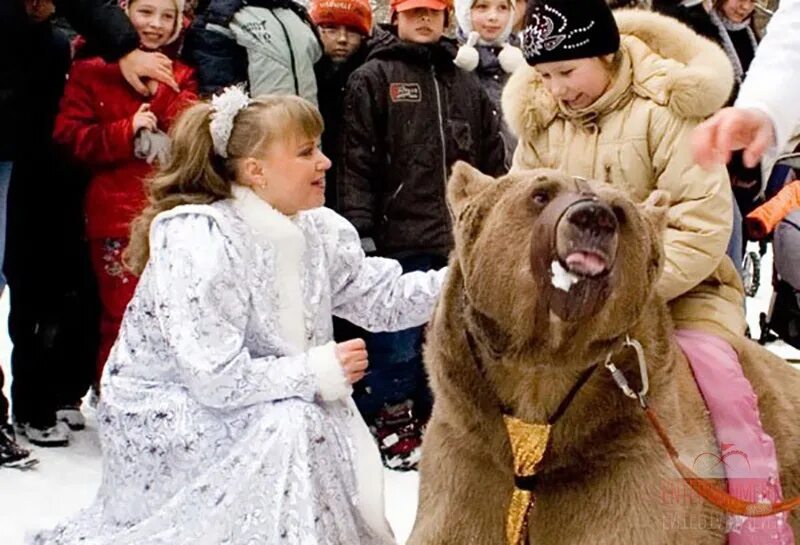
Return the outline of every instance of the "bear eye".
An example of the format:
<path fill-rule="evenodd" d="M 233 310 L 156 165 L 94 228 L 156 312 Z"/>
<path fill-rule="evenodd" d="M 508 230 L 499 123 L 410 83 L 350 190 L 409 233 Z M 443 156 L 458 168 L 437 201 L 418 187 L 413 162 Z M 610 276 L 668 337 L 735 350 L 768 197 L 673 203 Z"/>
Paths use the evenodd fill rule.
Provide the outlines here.
<path fill-rule="evenodd" d="M 550 200 L 550 194 L 546 191 L 541 190 L 533 193 L 532 200 L 535 204 L 539 206 L 543 206 L 547 204 Z"/>

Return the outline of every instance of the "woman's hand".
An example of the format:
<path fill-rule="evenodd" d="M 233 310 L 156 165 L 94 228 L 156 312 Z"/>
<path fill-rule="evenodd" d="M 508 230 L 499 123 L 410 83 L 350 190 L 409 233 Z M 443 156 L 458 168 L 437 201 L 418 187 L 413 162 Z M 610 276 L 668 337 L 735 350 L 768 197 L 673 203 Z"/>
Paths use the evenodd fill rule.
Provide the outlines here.
<path fill-rule="evenodd" d="M 769 147 L 774 145 L 775 132 L 772 120 L 763 112 L 753 109 L 730 107 L 721 110 L 694 129 L 692 137 L 692 148 L 695 161 L 703 168 L 709 169 L 718 164 L 726 164 L 730 161 L 732 152 L 743 149 L 744 166 L 751 168 L 755 167 Z"/>
<path fill-rule="evenodd" d="M 345 376 L 350 384 L 354 384 L 363 378 L 366 372 L 368 365 L 368 357 L 365 340 L 361 339 L 354 339 L 337 344 L 335 348 L 336 355 L 343 369 Z"/>
<path fill-rule="evenodd" d="M 158 122 L 156 115 L 150 110 L 150 105 L 147 103 L 142 104 L 134 115 L 132 123 L 134 136 L 142 129 L 147 129 L 154 132 L 157 130 Z"/>
<path fill-rule="evenodd" d="M 148 79 L 163 83 L 171 88 L 176 92 L 180 92 L 172 70 L 172 61 L 165 54 L 154 52 L 147 52 L 137 49 L 120 58 L 119 65 L 123 76 L 136 91 L 145 96 L 151 96 L 155 91 L 156 86 L 149 82 Z"/>

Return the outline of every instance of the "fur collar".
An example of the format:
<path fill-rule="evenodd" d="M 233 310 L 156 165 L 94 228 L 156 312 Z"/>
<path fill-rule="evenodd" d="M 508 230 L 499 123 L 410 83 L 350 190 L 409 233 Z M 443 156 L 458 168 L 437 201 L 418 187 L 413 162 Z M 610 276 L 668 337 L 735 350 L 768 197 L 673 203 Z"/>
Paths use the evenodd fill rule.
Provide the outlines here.
<path fill-rule="evenodd" d="M 284 242 L 303 244 L 304 239 L 302 231 L 296 222 L 298 216 L 289 217 L 278 211 L 254 193 L 250 188 L 234 184 L 232 188 L 232 204 L 244 221 L 260 236 L 280 246 L 284 246 Z"/>
<path fill-rule="evenodd" d="M 730 62 L 722 49 L 711 41 L 697 34 L 673 18 L 653 12 L 638 10 L 617 10 L 615 16 L 622 37 L 621 54 L 629 56 L 632 66 L 632 89 L 635 94 L 664 106 L 679 118 L 705 118 L 724 106 L 730 96 L 733 85 L 733 72 Z M 525 66 L 511 76 L 504 90 L 502 108 L 509 126 L 518 135 L 546 128 L 560 114 L 557 102 L 544 87 L 539 75 L 531 66 Z"/>
<path fill-rule="evenodd" d="M 304 319 L 304 303 L 301 285 L 302 269 L 302 259 L 306 245 L 304 233 L 297 223 L 298 215 L 291 218 L 279 212 L 259 197 L 249 188 L 238 185 L 232 185 L 232 206 L 244 221 L 259 238 L 267 241 L 275 250 L 275 289 L 278 296 L 277 320 L 283 338 L 299 352 L 307 349 Z"/>

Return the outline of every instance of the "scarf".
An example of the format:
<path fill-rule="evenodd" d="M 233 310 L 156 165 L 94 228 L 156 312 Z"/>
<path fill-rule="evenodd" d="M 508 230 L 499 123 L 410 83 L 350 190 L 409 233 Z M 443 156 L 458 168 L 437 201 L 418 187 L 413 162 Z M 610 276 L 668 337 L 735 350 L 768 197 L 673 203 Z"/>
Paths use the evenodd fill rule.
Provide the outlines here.
<path fill-rule="evenodd" d="M 722 41 L 722 45 L 733 66 L 737 83 L 741 85 L 745 76 L 744 70 L 738 55 L 729 34 L 731 32 L 746 30 L 752 45 L 754 53 L 757 49 L 758 43 L 755 35 L 750 24 L 750 18 L 740 23 L 735 23 L 729 20 L 713 8 L 709 13 L 710 20 L 717 28 Z"/>

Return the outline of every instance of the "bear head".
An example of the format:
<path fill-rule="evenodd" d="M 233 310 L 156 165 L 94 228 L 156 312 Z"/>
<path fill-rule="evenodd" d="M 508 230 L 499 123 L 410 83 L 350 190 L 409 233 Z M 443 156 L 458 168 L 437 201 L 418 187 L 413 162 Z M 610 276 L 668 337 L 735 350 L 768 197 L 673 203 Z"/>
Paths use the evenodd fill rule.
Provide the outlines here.
<path fill-rule="evenodd" d="M 497 179 L 484 175 L 462 161 L 455 165 L 448 187 L 448 198 L 454 217 L 454 264 L 460 269 L 464 284 L 464 294 L 471 309 L 487 320 L 497 335 L 517 344 L 551 342 L 553 326 L 559 328 L 561 341 L 568 340 L 571 331 L 589 331 L 596 340 L 616 338 L 633 326 L 645 307 L 652 303 L 663 262 L 662 234 L 665 227 L 668 194 L 655 190 L 645 202 L 637 204 L 625 193 L 608 184 L 571 177 L 550 169 L 518 171 Z"/>

